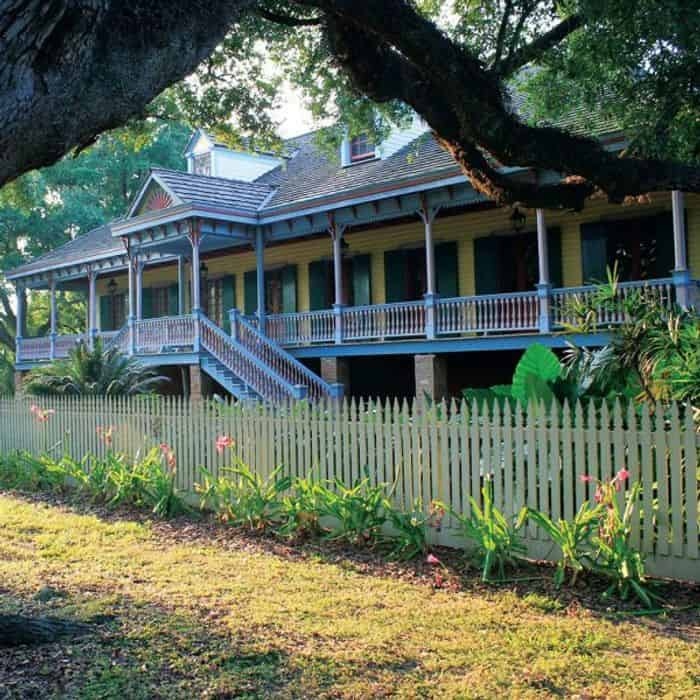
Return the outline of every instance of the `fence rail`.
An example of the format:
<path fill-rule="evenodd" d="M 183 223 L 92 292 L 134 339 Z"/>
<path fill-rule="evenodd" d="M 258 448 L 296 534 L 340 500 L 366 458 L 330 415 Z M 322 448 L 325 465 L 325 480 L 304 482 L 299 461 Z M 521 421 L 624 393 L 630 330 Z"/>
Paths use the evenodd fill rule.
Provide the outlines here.
<path fill-rule="evenodd" d="M 642 486 L 638 511 L 633 524 L 633 542 L 646 554 L 650 572 L 700 581 L 698 530 L 698 451 L 700 440 L 691 415 L 684 415 L 678 407 L 622 411 L 619 407 L 610 412 L 580 405 L 549 413 L 543 406 L 489 411 L 456 404 L 427 407 L 340 401 L 317 406 L 290 404 L 282 407 L 213 405 L 166 397 L 131 398 L 41 399 L 41 407 L 56 410 L 46 423 L 37 423 L 30 412 L 30 400 L 0 399 L 0 453 L 16 449 L 67 451 L 77 458 L 106 450 L 97 436 L 97 427 L 114 426 L 114 449 L 133 454 L 164 441 L 171 445 L 177 454 L 179 488 L 192 490 L 202 465 L 216 474 L 225 464 L 225 457 L 217 454 L 214 440 L 223 433 L 234 437 L 240 457 L 262 475 L 281 465 L 292 475 L 307 476 L 311 471 L 319 478 L 354 482 L 367 470 L 373 482 L 396 483 L 393 499 L 405 508 L 419 498 L 425 507 L 436 498 L 468 514 L 470 496 L 480 503 L 480 489 L 486 476 L 492 475 L 497 506 L 513 515 L 524 505 L 541 510 L 556 518 L 572 518 L 582 501 L 593 498 L 594 485 L 581 482 L 584 473 L 605 479 L 624 466 Z M 544 535 L 531 525 L 524 533 L 530 556 L 555 559 L 558 555 Z M 455 545 L 448 518 L 437 541 Z"/>

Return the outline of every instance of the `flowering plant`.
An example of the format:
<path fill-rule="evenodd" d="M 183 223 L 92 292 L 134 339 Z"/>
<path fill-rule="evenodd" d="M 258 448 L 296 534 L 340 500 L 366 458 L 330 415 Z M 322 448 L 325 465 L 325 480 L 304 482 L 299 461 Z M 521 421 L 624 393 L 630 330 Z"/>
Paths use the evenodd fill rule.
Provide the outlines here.
<path fill-rule="evenodd" d="M 42 423 L 46 423 L 51 416 L 55 414 L 55 409 L 43 409 L 34 403 L 30 408 L 30 412 L 38 422 Z"/>

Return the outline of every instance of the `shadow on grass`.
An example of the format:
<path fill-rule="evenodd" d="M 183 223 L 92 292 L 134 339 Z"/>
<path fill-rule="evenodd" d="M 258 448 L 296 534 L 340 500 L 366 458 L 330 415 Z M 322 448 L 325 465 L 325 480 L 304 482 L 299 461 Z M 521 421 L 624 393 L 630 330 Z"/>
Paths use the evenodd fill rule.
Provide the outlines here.
<path fill-rule="evenodd" d="M 234 632 L 226 629 L 225 621 L 212 622 L 202 617 L 182 615 L 158 605 L 102 593 L 90 597 L 65 595 L 46 604 L 5 591 L 0 598 L 0 611 L 22 612 L 31 615 L 60 615 L 68 619 L 91 623 L 90 634 L 36 646 L 5 649 L 0 656 L 0 698 L 35 698 L 57 697 L 144 700 L 154 698 L 209 698 L 338 697 L 334 689 L 359 677 L 368 689 L 391 674 L 409 674 L 417 668 L 417 661 L 401 659 L 385 663 L 369 660 L 362 663 L 343 662 L 305 648 L 305 640 L 271 626 L 250 624 Z"/>
<path fill-rule="evenodd" d="M 581 576 L 575 587 L 556 588 L 552 581 L 555 566 L 548 563 L 525 562 L 503 582 L 482 583 L 479 569 L 469 564 L 462 551 L 438 546 L 433 550 L 444 564 L 444 569 L 437 569 L 422 560 L 406 562 L 388 561 L 381 548 L 371 549 L 354 547 L 340 543 L 315 539 L 284 541 L 268 533 L 261 533 L 232 528 L 196 511 L 190 516 L 182 516 L 168 521 L 156 520 L 148 513 L 141 510 L 111 507 L 94 503 L 72 492 L 58 494 L 32 493 L 12 494 L 29 502 L 39 502 L 81 515 L 90 515 L 109 523 L 131 522 L 148 523 L 154 538 L 166 545 L 194 545 L 249 550 L 291 561 L 315 560 L 364 576 L 389 578 L 417 585 L 436 587 L 436 572 L 447 573 L 447 580 L 455 584 L 451 589 L 478 595 L 490 596 L 505 592 L 511 593 L 538 612 L 555 615 L 578 615 L 581 611 L 598 617 L 642 625 L 658 634 L 688 641 L 700 641 L 700 585 L 682 584 L 670 581 L 655 582 L 658 592 L 669 604 L 664 612 L 651 616 L 633 600 L 623 602 L 603 595 L 609 583 L 602 578 L 588 574 Z"/>

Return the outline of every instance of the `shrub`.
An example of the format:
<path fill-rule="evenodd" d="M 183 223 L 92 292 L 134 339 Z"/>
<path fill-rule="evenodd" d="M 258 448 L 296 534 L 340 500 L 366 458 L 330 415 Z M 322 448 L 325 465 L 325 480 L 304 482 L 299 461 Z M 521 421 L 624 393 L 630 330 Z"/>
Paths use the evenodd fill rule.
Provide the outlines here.
<path fill-rule="evenodd" d="M 392 532 L 384 537 L 390 548 L 389 557 L 406 561 L 427 553 L 428 549 L 427 536 L 428 528 L 440 526 L 445 509 L 432 503 L 428 513 L 424 511 L 421 499 L 416 499 L 408 512 L 391 507 L 387 509 L 388 520 L 392 527 Z"/>
<path fill-rule="evenodd" d="M 27 451 L 17 451 L 0 458 L 0 485 L 5 488 L 29 491 L 55 491 L 65 486 L 65 473 L 57 463 L 45 456 L 35 457 Z"/>
<path fill-rule="evenodd" d="M 589 554 L 590 539 L 599 522 L 600 508 L 590 508 L 589 502 L 584 502 L 572 520 L 559 520 L 555 522 L 545 514 L 528 508 L 528 518 L 534 521 L 550 538 L 561 550 L 562 558 L 558 561 L 554 581 L 557 586 L 561 586 L 565 580 L 567 571 L 571 570 L 571 585 L 575 584 L 577 576 L 584 570 L 584 562 Z"/>
<path fill-rule="evenodd" d="M 316 535 L 321 531 L 320 520 L 323 503 L 327 496 L 325 486 L 308 476 L 307 478 L 297 478 L 292 485 L 292 492 L 282 497 L 281 502 L 280 516 L 281 520 L 277 532 L 284 536 L 298 535 L 307 536 Z"/>
<path fill-rule="evenodd" d="M 373 545 L 378 540 L 381 529 L 386 522 L 391 508 L 386 492 L 386 484 L 371 486 L 369 478 L 366 477 L 348 488 L 336 479 L 333 483 L 334 489 L 324 489 L 320 515 L 332 518 L 335 524 L 325 536 L 329 539 L 341 539 L 353 544 Z"/>
<path fill-rule="evenodd" d="M 515 524 L 510 524 L 500 510 L 493 505 L 493 485 L 490 478 L 482 489 L 483 509 L 479 508 L 474 498 L 470 498 L 471 515 L 465 516 L 449 510 L 459 523 L 459 528 L 464 536 L 476 544 L 476 552 L 482 571 L 482 579 L 485 583 L 491 579 L 492 570 L 497 569 L 499 578 L 504 579 L 506 566 L 516 565 L 518 559 L 526 553 L 526 549 L 517 533 L 524 523 L 527 515 L 527 509 L 523 508 Z"/>
<path fill-rule="evenodd" d="M 202 482 L 195 484 L 195 489 L 200 495 L 200 507 L 216 512 L 222 520 L 238 526 L 245 526 L 255 530 L 259 530 L 275 525 L 280 519 L 283 508 L 281 494 L 291 487 L 291 479 L 287 476 L 280 476 L 281 468 L 277 468 L 265 479 L 251 471 L 249 467 L 238 460 L 238 467 L 225 469 L 226 473 L 232 474 L 233 478 L 226 476 L 213 477 L 205 468 L 200 469 L 203 476 Z"/>
<path fill-rule="evenodd" d="M 636 482 L 626 494 L 624 510 L 620 509 L 617 493 L 628 476 L 628 472 L 623 469 L 610 482 L 598 482 L 596 497 L 601 507 L 599 511 L 598 528 L 592 540 L 594 549 L 592 569 L 612 581 L 604 595 L 608 596 L 616 593 L 625 601 L 632 593 L 648 608 L 653 607 L 653 600 L 661 600 L 649 588 L 646 582 L 644 556 L 631 545 L 631 521 L 642 486 Z"/>

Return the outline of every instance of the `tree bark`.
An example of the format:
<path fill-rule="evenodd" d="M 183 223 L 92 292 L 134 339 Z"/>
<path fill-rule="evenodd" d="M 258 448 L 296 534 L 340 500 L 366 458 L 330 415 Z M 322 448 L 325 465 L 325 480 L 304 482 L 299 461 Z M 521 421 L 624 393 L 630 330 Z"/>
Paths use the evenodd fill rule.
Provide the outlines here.
<path fill-rule="evenodd" d="M 52 642 L 62 637 L 82 635 L 87 633 L 92 629 L 89 625 L 47 617 L 30 617 L 18 615 L 0 615 L 0 648 L 13 647 L 23 645 L 34 645 Z"/>
<path fill-rule="evenodd" d="M 71 150 L 89 145 L 101 132 L 123 125 L 131 119 L 143 115 L 146 105 L 167 87 L 189 74 L 210 54 L 242 12 L 254 4 L 253 0 L 69 0 L 0 0 L 0 186 L 28 170 L 51 164 Z"/>
<path fill-rule="evenodd" d="M 500 204 L 522 203 L 534 207 L 580 209 L 586 198 L 596 191 L 604 191 L 612 203 L 652 191 L 676 189 L 695 192 L 700 191 L 700 168 L 676 162 L 619 156 L 608 151 L 595 139 L 577 136 L 559 129 L 525 124 L 510 108 L 502 80 L 503 72 L 512 70 L 512 61 L 489 70 L 465 48 L 454 43 L 404 0 L 386 0 L 379 5 L 371 0 L 302 0 L 301 4 L 324 10 L 331 51 L 342 68 L 348 72 L 359 91 L 378 101 L 400 100 L 412 106 L 431 126 L 437 139 L 454 158 L 476 189 Z M 506 176 L 499 169 L 500 164 L 560 173 L 562 179 L 555 184 L 528 181 Z M 564 38 L 577 25 L 577 20 L 532 43 L 516 60 L 536 58 L 538 51 L 547 51 L 558 37 Z"/>

